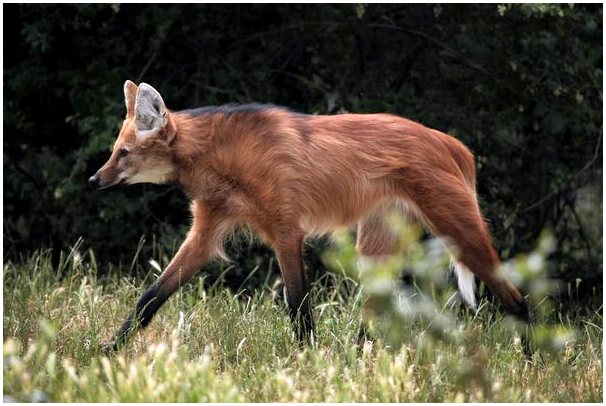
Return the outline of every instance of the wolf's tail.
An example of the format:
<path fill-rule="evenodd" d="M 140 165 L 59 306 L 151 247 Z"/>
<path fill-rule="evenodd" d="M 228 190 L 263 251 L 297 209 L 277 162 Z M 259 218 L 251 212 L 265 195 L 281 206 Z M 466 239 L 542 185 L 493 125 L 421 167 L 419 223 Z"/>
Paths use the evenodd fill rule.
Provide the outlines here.
<path fill-rule="evenodd" d="M 472 309 L 476 309 L 475 288 L 475 283 L 474 274 L 463 265 L 459 262 L 453 261 L 453 266 L 457 279 L 459 291 L 460 294 L 463 299 Z"/>

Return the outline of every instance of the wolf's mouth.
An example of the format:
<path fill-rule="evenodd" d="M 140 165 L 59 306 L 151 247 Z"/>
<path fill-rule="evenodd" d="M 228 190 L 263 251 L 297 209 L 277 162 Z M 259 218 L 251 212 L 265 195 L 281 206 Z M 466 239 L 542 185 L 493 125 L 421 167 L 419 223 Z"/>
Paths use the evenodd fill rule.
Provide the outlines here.
<path fill-rule="evenodd" d="M 107 189 L 120 187 L 126 185 L 126 178 L 123 178 L 111 184 L 103 186 L 102 186 L 97 190 L 105 190 Z"/>

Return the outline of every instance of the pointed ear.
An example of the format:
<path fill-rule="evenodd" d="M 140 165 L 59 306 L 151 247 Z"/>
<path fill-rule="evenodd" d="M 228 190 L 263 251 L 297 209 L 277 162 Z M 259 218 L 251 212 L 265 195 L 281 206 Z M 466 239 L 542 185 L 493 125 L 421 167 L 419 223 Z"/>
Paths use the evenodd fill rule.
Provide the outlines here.
<path fill-rule="evenodd" d="M 143 135 L 147 136 L 156 134 L 166 126 L 167 122 L 167 109 L 161 96 L 156 89 L 145 83 L 141 83 L 138 88 L 135 104 L 135 121 L 137 129 Z"/>
<path fill-rule="evenodd" d="M 138 88 L 136 84 L 129 80 L 126 80 L 124 84 L 124 94 L 126 109 L 127 112 L 126 117 L 129 118 L 133 117 L 135 113 L 135 104 L 136 96 Z"/>

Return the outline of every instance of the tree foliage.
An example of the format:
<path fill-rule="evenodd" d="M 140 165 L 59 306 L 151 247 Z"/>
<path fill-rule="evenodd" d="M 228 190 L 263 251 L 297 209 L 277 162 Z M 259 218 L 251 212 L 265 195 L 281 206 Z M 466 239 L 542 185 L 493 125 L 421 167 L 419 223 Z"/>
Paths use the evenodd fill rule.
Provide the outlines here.
<path fill-rule="evenodd" d="M 13 257 L 24 251 L 44 247 L 63 249 L 81 236 L 105 261 L 131 260 L 141 235 L 154 236 L 170 252 L 188 227 L 187 200 L 176 187 L 142 185 L 109 194 L 89 191 L 85 180 L 106 160 L 124 114 L 121 88 L 125 79 L 149 82 L 159 89 L 171 109 L 235 102 L 270 102 L 308 113 L 329 114 L 344 112 L 394 112 L 457 136 L 476 153 L 478 166 L 478 193 L 497 246 L 504 258 L 530 249 L 544 228 L 551 228 L 558 242 L 554 273 L 568 282 L 580 277 L 587 288 L 601 289 L 602 155 L 602 5 L 340 5 L 264 4 L 225 5 L 86 5 L 5 5 L 4 114 L 4 256 Z M 254 246 L 239 257 L 258 262 L 270 255 L 267 250 Z"/>

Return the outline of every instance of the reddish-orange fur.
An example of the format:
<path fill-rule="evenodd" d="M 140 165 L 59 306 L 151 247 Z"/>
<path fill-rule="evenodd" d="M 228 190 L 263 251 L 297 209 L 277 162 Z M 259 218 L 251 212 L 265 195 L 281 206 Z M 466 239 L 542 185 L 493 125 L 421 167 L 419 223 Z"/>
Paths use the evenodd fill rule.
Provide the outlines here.
<path fill-rule="evenodd" d="M 286 236 L 305 236 L 319 232 L 329 232 L 340 226 L 351 226 L 362 219 L 375 208 L 389 201 L 404 199 L 417 207 L 424 220 L 437 235 L 450 237 L 459 249 L 462 262 L 490 285 L 495 287 L 495 269 L 500 265 L 475 199 L 475 176 L 473 156 L 458 140 L 409 120 L 386 114 L 319 116 L 301 116 L 277 109 L 256 113 L 219 114 L 207 117 L 174 116 L 178 132 L 174 146 L 175 160 L 179 165 L 178 179 L 193 199 L 210 202 L 222 208 L 226 226 L 249 223 L 267 241 L 275 246 Z"/>
<path fill-rule="evenodd" d="M 217 111 L 211 114 L 168 113 L 166 126 L 157 137 L 141 142 L 137 140 L 133 116 L 127 118 L 115 148 L 131 144 L 135 157 L 172 162 L 171 180 L 177 181 L 192 199 L 193 225 L 178 253 L 155 285 L 167 296 L 193 276 L 205 262 L 222 255 L 223 240 L 236 226 L 248 224 L 275 249 L 286 286 L 291 310 L 309 312 L 308 329 L 313 325 L 306 297 L 308 290 L 301 252 L 302 243 L 306 237 L 358 224 L 358 249 L 362 255 L 376 256 L 394 253 L 394 238 L 386 229 L 382 216 L 388 208 L 399 204 L 407 208 L 409 215 L 425 224 L 435 234 L 446 239 L 455 245 L 459 261 L 488 285 L 503 301 L 508 310 L 517 314 L 522 312 L 523 300 L 519 292 L 498 272 L 499 262 L 475 196 L 475 167 L 473 155 L 461 142 L 448 135 L 404 118 L 388 114 L 345 114 L 330 116 L 301 115 L 279 108 L 268 108 L 257 111 Z M 104 170 L 109 172 L 116 163 L 115 151 Z"/>

